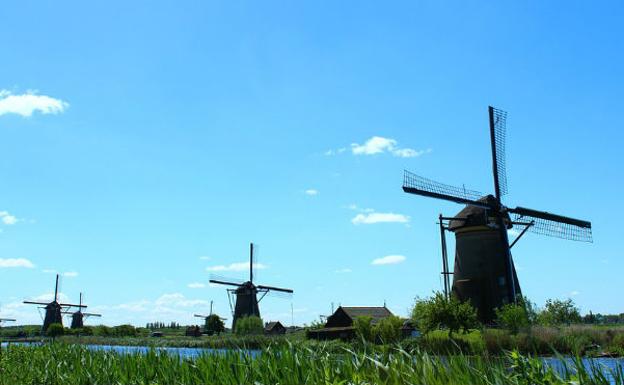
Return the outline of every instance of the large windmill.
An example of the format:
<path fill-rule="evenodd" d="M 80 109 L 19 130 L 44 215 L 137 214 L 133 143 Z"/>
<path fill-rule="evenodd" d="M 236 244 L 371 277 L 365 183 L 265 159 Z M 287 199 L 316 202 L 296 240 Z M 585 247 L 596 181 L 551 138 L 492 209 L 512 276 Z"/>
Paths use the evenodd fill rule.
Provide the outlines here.
<path fill-rule="evenodd" d="M 50 324 L 54 323 L 58 323 L 62 325 L 62 314 L 63 308 L 78 307 L 79 309 L 88 307 L 85 305 L 66 304 L 58 302 L 58 290 L 59 276 L 57 273 L 55 286 L 54 297 L 52 301 L 48 303 L 47 302 L 29 301 L 23 301 L 23 303 L 27 304 L 44 305 L 45 313 L 43 324 L 43 331 L 46 332 Z"/>
<path fill-rule="evenodd" d="M 84 319 L 90 317 L 101 317 L 101 314 L 93 313 L 82 312 L 82 303 L 83 295 L 81 291 L 80 296 L 78 310 L 74 312 L 67 311 L 63 311 L 62 314 L 71 315 L 72 320 L 70 328 L 72 329 L 84 328 Z"/>
<path fill-rule="evenodd" d="M 227 289 L 229 295 L 235 295 L 235 304 L 233 314 L 232 329 L 234 329 L 238 319 L 247 316 L 260 316 L 259 308 L 258 304 L 268 292 L 293 293 L 293 290 L 289 289 L 262 285 L 255 285 L 253 281 L 254 265 L 254 244 L 251 242 L 250 247 L 249 280 L 245 282 L 234 282 L 233 280 L 213 279 L 209 280 L 212 283 L 237 287 L 234 289 Z M 260 298 L 258 300 L 258 294 L 260 294 Z"/>
<path fill-rule="evenodd" d="M 406 171 L 404 171 L 403 192 L 450 201 L 467 206 L 454 217 L 448 218 L 440 217 L 440 221 L 447 220 L 448 226 L 441 225 L 445 289 L 448 290 L 448 275 L 453 275 L 452 291 L 461 300 L 469 300 L 477 308 L 481 321 L 490 322 L 494 319 L 494 310 L 506 303 L 515 302 L 521 293 L 510 249 L 527 230 L 540 234 L 574 240 L 592 242 L 591 222 L 521 207 L 510 208 L 502 204 L 501 197 L 507 193 L 505 148 L 506 112 L 489 106 L 489 126 L 493 167 L 494 195 L 485 195 L 475 191 L 451 186 L 433 181 Z M 444 228 L 454 232 L 456 240 L 455 264 L 453 273 L 448 272 L 445 251 Z M 514 225 L 525 226 L 510 246 L 507 231 Z"/>

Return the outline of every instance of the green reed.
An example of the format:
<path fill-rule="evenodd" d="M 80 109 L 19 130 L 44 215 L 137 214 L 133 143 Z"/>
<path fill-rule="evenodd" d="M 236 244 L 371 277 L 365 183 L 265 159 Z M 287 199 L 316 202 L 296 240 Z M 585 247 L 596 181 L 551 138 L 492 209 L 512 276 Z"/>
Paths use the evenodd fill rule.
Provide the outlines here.
<path fill-rule="evenodd" d="M 579 358 L 563 363 L 561 375 L 543 363 L 540 359 L 527 357 L 513 352 L 504 357 L 468 356 L 463 355 L 435 356 L 416 350 L 409 351 L 396 347 L 370 347 L 355 351 L 344 349 L 338 353 L 321 345 L 312 347 L 299 344 L 266 348 L 256 357 L 242 350 L 232 350 L 219 353 L 207 353 L 195 358 L 182 358 L 177 355 L 151 349 L 147 354 L 125 354 L 90 350 L 84 346 L 52 343 L 41 346 L 12 346 L 2 349 L 0 357 L 0 384 L 379 384 L 571 384 L 609 384 L 624 385 L 624 370 L 620 366 L 610 371 L 596 365 L 585 368 Z"/>

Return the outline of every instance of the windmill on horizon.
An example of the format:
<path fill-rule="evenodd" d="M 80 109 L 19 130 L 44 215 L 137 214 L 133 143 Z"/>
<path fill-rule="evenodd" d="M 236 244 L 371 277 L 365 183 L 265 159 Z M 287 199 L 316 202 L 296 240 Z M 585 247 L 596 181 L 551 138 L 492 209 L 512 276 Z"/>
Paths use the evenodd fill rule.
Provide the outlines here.
<path fill-rule="evenodd" d="M 79 310 L 88 306 L 80 304 L 66 304 L 58 302 L 58 296 L 59 274 L 56 274 L 56 280 L 53 299 L 51 302 L 29 301 L 23 301 L 24 304 L 44 305 L 45 312 L 45 316 L 43 322 L 42 329 L 44 333 L 52 323 L 58 323 L 62 325 L 62 316 L 63 308 L 77 307 Z"/>
<path fill-rule="evenodd" d="M 233 311 L 232 329 L 234 330 L 236 323 L 239 318 L 250 316 L 255 316 L 260 317 L 259 302 L 270 292 L 276 292 L 292 294 L 293 290 L 289 289 L 263 285 L 257 285 L 253 283 L 254 267 L 254 244 L 250 242 L 249 280 L 244 282 L 237 282 L 231 279 L 210 279 L 210 283 L 237 287 L 234 289 L 227 289 L 229 296 L 235 296 L 235 305 Z M 260 293 L 260 299 L 257 298 Z M 231 299 L 230 304 L 231 307 Z"/>
<path fill-rule="evenodd" d="M 403 192 L 440 199 L 466 205 L 455 217 L 440 217 L 442 244 L 444 285 L 447 296 L 450 288 L 449 275 L 453 275 L 452 292 L 462 301 L 468 300 L 477 308 L 480 319 L 485 322 L 491 322 L 495 316 L 494 310 L 507 303 L 515 302 L 520 295 L 521 291 L 510 250 L 527 231 L 571 240 L 592 242 L 591 222 L 522 207 L 511 208 L 503 205 L 501 199 L 507 192 L 506 164 L 505 160 L 506 112 L 490 106 L 488 109 L 494 189 L 494 195 L 486 195 L 473 190 L 469 190 L 444 184 L 404 171 Z M 455 233 L 456 243 L 455 263 L 453 273 L 449 272 L 446 252 L 445 229 Z M 508 231 L 513 225 L 524 226 L 522 230 L 513 242 L 509 244 Z"/>

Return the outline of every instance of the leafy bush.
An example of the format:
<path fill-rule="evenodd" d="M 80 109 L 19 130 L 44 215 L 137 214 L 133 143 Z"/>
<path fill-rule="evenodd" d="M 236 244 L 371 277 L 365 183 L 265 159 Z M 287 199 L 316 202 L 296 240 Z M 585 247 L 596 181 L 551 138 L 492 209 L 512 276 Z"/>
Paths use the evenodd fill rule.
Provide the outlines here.
<path fill-rule="evenodd" d="M 451 338 L 453 333 L 461 330 L 465 333 L 470 329 L 478 326 L 477 313 L 476 309 L 468 302 L 462 302 L 454 296 L 448 299 L 441 292 L 436 292 L 433 296 L 427 299 L 417 299 L 412 311 L 412 318 L 421 331 L 425 334 L 438 329 L 443 328 L 448 329 L 448 334 Z"/>
<path fill-rule="evenodd" d="M 385 344 L 398 342 L 402 337 L 401 328 L 403 324 L 403 320 L 396 316 L 390 316 L 381 320 L 373 326 L 373 333 L 375 336 L 375 340 Z"/>
<path fill-rule="evenodd" d="M 48 327 L 46 331 L 46 335 L 53 338 L 64 335 L 65 334 L 65 330 L 61 323 L 53 323 L 48 326 Z"/>
<path fill-rule="evenodd" d="M 116 337 L 133 337 L 138 335 L 137 327 L 136 329 L 133 325 L 126 324 L 124 325 L 114 326 L 112 329 L 112 335 Z"/>
<path fill-rule="evenodd" d="M 240 335 L 250 335 L 263 334 L 264 330 L 263 322 L 261 318 L 256 316 L 249 316 L 238 319 L 235 326 L 235 334 Z"/>
<path fill-rule="evenodd" d="M 374 337 L 372 323 L 372 317 L 368 316 L 361 316 L 354 319 L 353 326 L 355 330 L 356 336 L 360 339 L 370 342 L 374 342 Z"/>
<path fill-rule="evenodd" d="M 556 300 L 548 299 L 544 309 L 538 315 L 538 322 L 543 325 L 551 326 L 555 326 L 564 324 L 569 325 L 572 323 L 581 323 L 581 318 L 579 310 L 575 305 L 572 299 L 563 300 Z"/>
<path fill-rule="evenodd" d="M 220 334 L 220 333 L 225 331 L 225 327 L 224 323 L 219 316 L 215 314 L 211 314 L 210 316 L 206 318 L 205 325 L 206 334 L 207 333 L 211 335 L 214 334 Z"/>
<path fill-rule="evenodd" d="M 501 326 L 508 330 L 513 334 L 517 334 L 520 330 L 529 327 L 531 323 L 525 301 L 519 301 L 516 303 L 512 303 L 504 305 L 501 308 L 495 309 L 497 323 Z"/>

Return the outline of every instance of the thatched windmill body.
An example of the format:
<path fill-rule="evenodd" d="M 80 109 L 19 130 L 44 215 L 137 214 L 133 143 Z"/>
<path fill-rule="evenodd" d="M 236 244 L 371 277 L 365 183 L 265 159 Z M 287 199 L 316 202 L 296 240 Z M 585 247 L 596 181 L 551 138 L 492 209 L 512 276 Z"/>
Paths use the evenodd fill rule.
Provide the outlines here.
<path fill-rule="evenodd" d="M 52 301 L 48 303 L 47 302 L 29 301 L 22 301 L 26 304 L 43 305 L 45 310 L 45 315 L 43 323 L 43 329 L 44 333 L 52 323 L 58 323 L 62 325 L 62 316 L 63 308 L 67 308 L 76 307 L 80 309 L 88 306 L 80 304 L 79 305 L 73 304 L 66 304 L 58 302 L 58 290 L 59 276 L 57 273 L 54 293 L 54 297 Z"/>
<path fill-rule="evenodd" d="M 293 294 L 293 290 L 289 289 L 263 285 L 257 285 L 253 282 L 254 264 L 254 244 L 250 243 L 250 250 L 249 280 L 245 282 L 234 282 L 233 280 L 215 279 L 209 280 L 212 283 L 230 286 L 234 286 L 234 289 L 227 289 L 229 294 L 235 297 L 235 303 L 233 311 L 232 329 L 234 329 L 238 319 L 243 317 L 252 316 L 260 317 L 259 303 L 268 292 L 273 292 Z M 261 297 L 258 299 L 258 294 Z"/>
<path fill-rule="evenodd" d="M 501 199 L 507 192 L 505 157 L 505 135 L 506 113 L 489 106 L 489 119 L 491 147 L 493 167 L 494 195 L 486 195 L 481 193 L 436 182 L 405 171 L 404 176 L 403 190 L 407 193 L 436 198 L 466 205 L 455 217 L 440 217 L 443 252 L 443 269 L 445 292 L 449 289 L 449 275 L 453 275 L 452 292 L 462 300 L 469 300 L 477 308 L 481 321 L 490 322 L 494 319 L 494 310 L 506 303 L 515 302 L 521 293 L 510 249 L 527 231 L 574 240 L 592 242 L 591 222 L 521 207 L 511 208 L 503 205 Z M 446 244 L 444 236 L 445 229 L 451 231 L 455 234 L 456 246 L 454 271 L 450 274 L 446 257 Z M 524 227 L 516 238 L 510 245 L 507 231 L 515 225 Z"/>
<path fill-rule="evenodd" d="M 78 310 L 74 312 L 64 311 L 63 314 L 67 315 L 71 315 L 71 319 L 72 319 L 70 328 L 73 329 L 84 328 L 84 319 L 90 317 L 101 317 L 102 314 L 82 312 L 82 304 L 83 294 L 81 291 L 80 295 L 79 304 Z"/>

